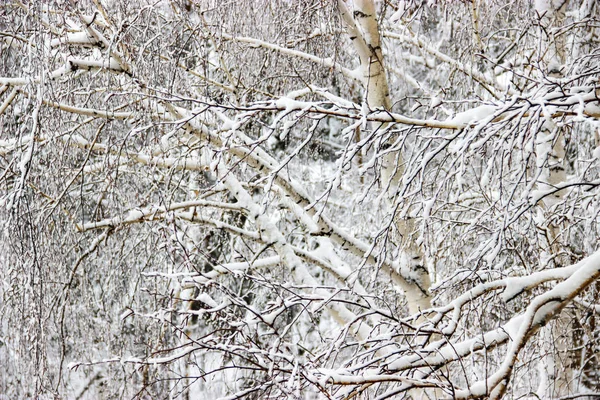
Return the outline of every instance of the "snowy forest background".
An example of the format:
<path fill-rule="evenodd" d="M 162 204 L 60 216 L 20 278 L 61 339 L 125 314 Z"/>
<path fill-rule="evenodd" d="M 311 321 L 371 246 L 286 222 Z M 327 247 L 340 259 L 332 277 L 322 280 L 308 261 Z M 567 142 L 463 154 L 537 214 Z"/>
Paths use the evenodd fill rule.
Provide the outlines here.
<path fill-rule="evenodd" d="M 430 398 L 585 399 L 600 393 L 600 301 L 599 165 L 600 153 L 600 5 L 594 0 L 441 0 L 437 1 L 359 0 L 131 0 L 1 0 L 0 13 L 0 398 L 138 399 L 343 399 Z"/>

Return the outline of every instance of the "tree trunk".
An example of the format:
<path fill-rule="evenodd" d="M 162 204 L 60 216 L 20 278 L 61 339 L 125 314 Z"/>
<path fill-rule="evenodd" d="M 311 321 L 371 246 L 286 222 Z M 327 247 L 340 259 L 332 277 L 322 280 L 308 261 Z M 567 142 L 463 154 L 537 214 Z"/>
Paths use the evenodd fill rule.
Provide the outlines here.
<path fill-rule="evenodd" d="M 381 108 L 391 110 L 390 95 L 387 80 L 375 7 L 373 0 L 358 0 L 350 1 L 338 0 L 339 8 L 349 34 L 360 59 L 360 75 L 366 91 L 364 100 L 370 110 Z M 431 298 L 429 294 L 430 278 L 424 262 L 423 250 L 413 237 L 415 228 L 413 220 L 395 215 L 394 222 L 396 233 L 395 244 L 401 248 L 400 267 L 400 274 L 411 284 L 404 288 L 410 314 L 414 314 L 431 307 Z M 382 185 L 386 187 L 388 204 L 393 209 L 394 200 L 403 171 L 403 160 L 401 154 L 393 152 L 383 156 L 381 174 Z M 382 123 L 373 125 L 371 129 L 385 129 L 386 125 Z"/>
<path fill-rule="evenodd" d="M 576 365 L 573 355 L 569 354 L 567 340 L 570 316 L 566 310 L 559 317 L 549 323 L 540 330 L 540 360 L 539 364 L 540 382 L 537 394 L 542 398 L 559 398 L 573 393 L 573 365 Z M 566 181 L 565 160 L 566 156 L 564 130 L 548 119 L 542 124 L 539 134 L 541 144 L 538 148 L 538 165 L 543 165 L 540 180 L 544 184 L 539 184 L 538 188 L 542 190 L 549 190 Z M 546 54 L 547 74 L 552 77 L 557 78 L 563 77 L 561 69 L 565 64 L 566 60 L 564 36 L 551 33 L 546 44 Z M 558 267 L 567 265 L 571 262 L 564 254 L 564 241 L 561 237 L 561 232 L 565 225 L 549 222 L 545 235 L 545 240 L 547 244 L 547 252 L 552 258 Z M 562 27 L 565 17 L 566 1 L 551 1 L 542 8 L 537 10 L 541 18 L 541 24 L 545 25 L 548 32 L 555 32 L 554 28 Z M 548 219 L 552 214 L 552 207 L 563 200 L 565 193 L 564 189 L 543 198 L 544 211 Z"/>

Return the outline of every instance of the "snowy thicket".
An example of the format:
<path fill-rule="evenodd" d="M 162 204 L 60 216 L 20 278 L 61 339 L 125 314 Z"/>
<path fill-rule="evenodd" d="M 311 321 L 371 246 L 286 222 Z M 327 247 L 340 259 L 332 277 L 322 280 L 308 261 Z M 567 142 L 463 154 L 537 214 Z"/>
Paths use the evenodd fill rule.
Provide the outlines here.
<path fill-rule="evenodd" d="M 600 330 L 598 326 L 600 282 L 600 5 L 594 0 L 385 1 L 367 0 L 86 0 L 0 1 L 0 398 L 367 399 L 404 398 L 556 398 L 600 392 Z"/>

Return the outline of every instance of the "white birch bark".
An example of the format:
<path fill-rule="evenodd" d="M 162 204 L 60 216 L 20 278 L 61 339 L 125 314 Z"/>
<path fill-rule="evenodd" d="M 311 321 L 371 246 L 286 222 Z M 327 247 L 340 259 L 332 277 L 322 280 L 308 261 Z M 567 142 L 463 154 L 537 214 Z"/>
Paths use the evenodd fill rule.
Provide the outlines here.
<path fill-rule="evenodd" d="M 359 71 L 366 92 L 364 101 L 370 110 L 380 108 L 391 110 L 390 96 L 381 46 L 381 42 L 374 2 L 373 0 L 338 0 L 341 14 L 359 57 L 360 61 Z M 429 294 L 430 280 L 427 269 L 424 264 L 424 255 L 422 249 L 413 236 L 415 225 L 412 219 L 404 218 L 394 215 L 394 223 L 397 235 L 395 240 L 401 251 L 400 256 L 400 268 L 399 272 L 405 280 L 407 284 L 403 287 L 409 311 L 412 315 L 431 308 L 431 298 Z M 391 210 L 403 171 L 403 161 L 401 153 L 387 153 L 382 160 L 381 177 L 382 183 L 387 193 L 387 201 Z M 439 398 L 443 393 L 439 390 L 414 389 L 410 391 L 411 397 L 416 399 L 427 398 Z M 386 123 L 377 123 L 371 129 L 385 129 Z M 425 318 L 421 317 L 416 322 L 423 322 Z"/>
<path fill-rule="evenodd" d="M 338 3 L 341 14 L 360 60 L 359 72 L 366 91 L 365 101 L 369 109 L 373 110 L 379 108 L 390 110 L 391 106 L 390 95 L 387 80 L 375 7 L 373 0 L 339 0 Z M 395 226 L 398 236 L 396 244 L 401 247 L 400 273 L 410 284 L 405 289 L 409 312 L 413 314 L 431 307 L 431 299 L 429 294 L 430 278 L 424 262 L 424 255 L 421 247 L 414 238 L 415 225 L 412 219 L 395 216 Z M 382 159 L 381 180 L 386 189 L 389 202 L 393 202 L 403 171 L 403 160 L 401 154 L 391 152 Z M 373 129 L 384 129 L 386 124 L 373 125 Z"/>
<path fill-rule="evenodd" d="M 391 105 L 381 46 L 381 42 L 374 4 L 373 0 L 357 0 L 351 1 L 339 0 L 338 5 L 347 30 L 360 59 L 360 75 L 366 90 L 366 102 L 370 109 L 380 108 L 389 109 Z"/>
<path fill-rule="evenodd" d="M 540 381 L 537 394 L 542 398 L 559 398 L 573 393 L 573 369 L 574 361 L 568 351 L 568 345 L 565 337 L 568 333 L 569 317 L 563 313 L 540 330 L 540 361 L 538 367 L 540 375 Z M 538 134 L 541 143 L 538 147 L 538 165 L 543 165 L 538 186 L 543 190 L 549 190 L 566 181 L 565 160 L 566 155 L 563 129 L 559 127 L 547 117 Z M 546 59 L 549 76 L 558 78 L 562 77 L 561 68 L 566 63 L 565 44 L 565 35 L 554 35 L 555 29 L 563 25 L 567 0 L 537 0 L 536 6 L 541 22 L 551 34 L 545 44 Z M 569 263 L 560 254 L 561 250 L 560 237 L 561 226 L 550 223 L 546 232 L 547 251 L 560 264 Z M 547 215 L 550 209 L 562 200 L 565 194 L 565 189 L 544 198 L 542 202 Z"/>

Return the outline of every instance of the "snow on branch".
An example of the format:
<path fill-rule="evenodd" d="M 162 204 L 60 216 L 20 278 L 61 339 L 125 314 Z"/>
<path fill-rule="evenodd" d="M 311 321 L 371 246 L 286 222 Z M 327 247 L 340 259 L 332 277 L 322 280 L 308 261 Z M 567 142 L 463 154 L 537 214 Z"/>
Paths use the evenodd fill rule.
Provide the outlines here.
<path fill-rule="evenodd" d="M 548 2 L 541 16 L 528 0 L 505 2 L 266 1 L 261 3 L 190 1 L 75 1 L 6 3 L 0 16 L 0 249 L 1 305 L 0 359 L 8 363 L 1 396 L 59 397 L 238 398 L 516 398 L 536 394 L 541 398 L 564 398 L 599 389 L 600 340 L 597 336 L 600 217 L 600 92 L 597 44 L 599 11 L 594 2 Z M 541 360 L 544 374 L 530 367 Z"/>

